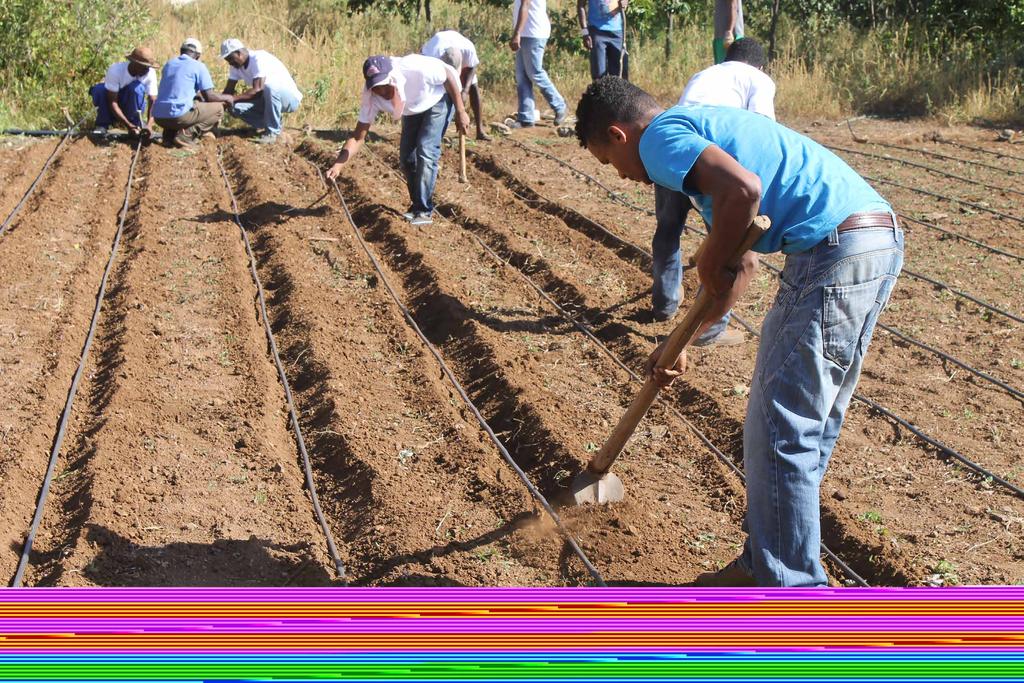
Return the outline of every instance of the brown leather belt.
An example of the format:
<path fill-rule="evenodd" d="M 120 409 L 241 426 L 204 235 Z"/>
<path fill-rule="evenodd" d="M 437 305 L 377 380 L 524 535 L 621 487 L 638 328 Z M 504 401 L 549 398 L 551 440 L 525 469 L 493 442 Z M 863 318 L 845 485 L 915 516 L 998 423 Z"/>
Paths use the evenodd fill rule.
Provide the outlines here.
<path fill-rule="evenodd" d="M 864 212 L 852 214 L 836 227 L 836 231 L 841 232 L 853 230 L 872 228 L 896 228 L 893 215 L 887 212 Z"/>

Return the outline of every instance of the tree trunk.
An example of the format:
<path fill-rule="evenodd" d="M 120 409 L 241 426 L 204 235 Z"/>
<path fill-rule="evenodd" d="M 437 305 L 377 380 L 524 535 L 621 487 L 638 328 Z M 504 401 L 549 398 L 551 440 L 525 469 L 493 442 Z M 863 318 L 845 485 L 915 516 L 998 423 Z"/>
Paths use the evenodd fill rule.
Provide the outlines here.
<path fill-rule="evenodd" d="M 672 51 L 672 41 L 674 25 L 674 13 L 669 12 L 667 16 L 667 23 L 665 43 L 664 50 L 666 59 L 670 59 Z"/>
<path fill-rule="evenodd" d="M 773 0 L 771 14 L 769 41 L 769 60 L 773 60 L 776 55 L 776 32 L 778 19 L 781 12 L 781 0 Z"/>
<path fill-rule="evenodd" d="M 431 0 L 424 0 L 425 12 L 425 17 L 428 24 L 432 23 L 431 6 Z"/>

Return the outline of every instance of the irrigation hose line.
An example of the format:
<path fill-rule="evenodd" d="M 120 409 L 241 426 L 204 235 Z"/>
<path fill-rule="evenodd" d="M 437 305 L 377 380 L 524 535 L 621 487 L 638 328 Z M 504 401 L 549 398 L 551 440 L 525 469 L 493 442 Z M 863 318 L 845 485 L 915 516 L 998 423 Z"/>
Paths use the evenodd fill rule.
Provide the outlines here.
<path fill-rule="evenodd" d="M 344 585 L 348 583 L 345 570 L 329 527 L 319 502 L 309 457 L 302 433 L 291 390 L 271 327 L 262 284 L 257 271 L 255 255 L 247 233 L 242 223 L 237 202 L 233 190 L 222 161 L 222 149 L 218 144 L 217 151 L 217 163 L 231 201 L 235 221 L 239 228 L 249 259 L 250 272 L 256 286 L 260 311 L 270 349 L 284 392 L 294 434 L 303 463 L 305 477 L 315 515 L 323 531 L 337 575 Z"/>
<path fill-rule="evenodd" d="M 890 185 L 943 200 L 968 206 L 978 211 L 989 213 L 1004 219 L 1024 224 L 1024 218 L 1005 213 L 965 200 L 918 188 L 912 187 L 893 181 L 867 175 L 863 175 L 862 177 L 873 182 L 877 182 Z"/>
<path fill-rule="evenodd" d="M 956 239 L 964 241 L 976 246 L 994 253 L 1020 261 L 1024 261 L 1024 256 L 1013 253 L 974 239 L 962 234 L 941 227 L 932 223 L 926 222 L 898 212 L 896 213 L 902 220 L 914 223 L 933 230 L 940 232 Z"/>
<path fill-rule="evenodd" d="M 912 432 L 915 435 L 942 453 L 960 462 L 972 470 L 999 483 L 1012 491 L 1020 497 L 1024 499 L 1024 490 L 1016 486 L 974 462 L 940 441 L 926 434 L 913 424 L 872 400 L 855 392 L 853 398 L 863 403 Z M 566 162 L 554 156 L 538 150 L 537 152 L 553 159 L 584 177 L 591 177 L 576 169 Z M 738 315 L 734 315 L 735 320 L 756 336 L 760 334 Z M 906 336 L 879 322 L 878 327 L 902 337 Z M 770 270 L 778 274 L 782 271 L 766 262 L 762 262 Z M 608 192 L 613 199 L 619 201 L 616 195 L 595 180 L 595 182 Z M 702 235 L 707 235 L 701 229 L 691 226 L 690 229 Z M 915 340 L 915 343 L 923 348 L 931 348 Z M 512 141 L 529 151 L 533 151 L 516 141 Z M 987 378 L 984 374 L 973 370 L 979 376 Z M 649 211 L 640 206 L 638 210 Z M 636 249 L 648 253 L 635 245 Z"/>
<path fill-rule="evenodd" d="M 966 164 L 979 166 L 1011 175 L 1024 175 L 1024 171 L 1019 171 L 1005 168 L 979 161 L 944 154 L 928 150 L 909 147 L 889 143 L 872 141 L 864 144 L 870 144 L 933 157 L 945 160 Z"/>
<path fill-rule="evenodd" d="M 506 261 L 489 245 L 477 235 L 467 230 L 468 234 L 475 240 L 486 253 L 503 266 L 509 268 L 526 282 L 566 320 L 587 336 L 600 350 L 637 383 L 643 384 L 644 380 L 629 367 L 609 348 L 602 342 L 590 328 L 566 310 L 552 298 L 526 273 Z M 726 454 L 722 451 L 668 399 L 659 394 L 657 400 L 681 421 L 714 453 L 718 460 L 728 467 L 745 485 L 745 475 Z M 859 586 L 868 587 L 868 583 L 823 543 L 821 548 L 838 567 Z M 369 150 L 378 161 L 387 167 L 377 156 L 373 150 Z M 639 250 L 635 245 L 625 242 L 629 246 Z M 744 326 L 751 329 L 744 321 Z M 595 223 L 598 228 L 603 227 Z"/>
<path fill-rule="evenodd" d="M 963 148 L 992 155 L 1001 158 L 1011 159 L 1024 162 L 1024 157 L 1020 157 L 1013 155 L 990 150 L 985 148 L 968 145 L 967 144 L 955 141 L 941 139 L 937 139 L 936 141 L 943 144 L 949 144 Z"/>
<path fill-rule="evenodd" d="M 1019 399 L 1024 400 L 1024 394 L 994 377 L 921 341 L 909 336 L 886 324 L 878 321 L 877 326 L 911 344 L 952 362 L 971 373 L 1000 387 Z M 989 310 L 998 313 L 1018 322 L 1024 323 L 1024 319 L 1016 315 L 963 292 L 945 283 L 920 274 L 903 267 L 902 274 L 924 281 L 955 294 Z M 580 217 L 619 242 L 627 245 L 651 259 L 653 258 L 651 253 L 640 247 L 624 240 L 588 218 Z M 737 314 L 734 318 L 736 322 L 753 334 L 759 336 L 755 328 Z M 762 259 L 764 266 L 776 274 L 780 274 L 782 270 Z M 702 236 L 708 234 L 703 230 L 695 226 L 687 226 L 687 228 Z M 569 167 L 574 168 L 554 157 L 550 157 Z M 613 198 L 615 194 L 604 188 Z M 584 176 L 588 175 L 580 172 Z"/>
<path fill-rule="evenodd" d="M 62 150 L 74 131 L 84 122 L 85 116 L 74 126 L 70 127 L 63 132 L 63 137 L 55 147 L 45 162 L 39 173 L 24 194 L 18 203 L 0 226 L 0 237 L 3 237 L 9 226 L 32 194 L 48 168 L 61 150 Z"/>
<path fill-rule="evenodd" d="M 384 273 L 383 269 L 363 238 L 359 229 L 336 182 L 332 180 L 331 184 L 357 239 L 373 266 L 392 299 L 401 311 L 406 320 L 438 363 L 444 373 L 452 383 L 460 397 L 473 414 L 506 461 L 514 470 L 531 494 L 542 506 L 554 522 L 560 533 L 586 568 L 598 586 L 604 587 L 606 584 L 602 576 L 573 538 L 554 509 L 512 457 L 475 405 L 438 351 L 421 330 L 411 313 L 398 296 Z M 311 162 L 325 186 L 327 181 L 317 165 Z"/>
<path fill-rule="evenodd" d="M 822 145 L 828 149 L 845 153 L 853 154 L 887 162 L 894 162 L 921 169 L 935 174 L 1005 193 L 1011 193 L 1024 196 L 1024 191 L 991 184 L 957 175 L 928 165 L 888 155 L 884 155 L 831 145 Z"/>
<path fill-rule="evenodd" d="M 116 259 L 126 220 L 136 166 L 141 152 L 142 144 L 140 140 L 136 147 L 131 163 L 117 230 L 112 243 L 111 252 L 98 289 L 93 315 L 77 368 L 72 381 L 51 450 L 49 460 L 32 521 L 24 543 L 16 572 L 11 582 L 11 587 L 20 587 L 30 556 L 34 540 L 40 525 L 49 491 L 79 385 L 85 369 L 89 354 L 96 332 L 109 277 Z"/>

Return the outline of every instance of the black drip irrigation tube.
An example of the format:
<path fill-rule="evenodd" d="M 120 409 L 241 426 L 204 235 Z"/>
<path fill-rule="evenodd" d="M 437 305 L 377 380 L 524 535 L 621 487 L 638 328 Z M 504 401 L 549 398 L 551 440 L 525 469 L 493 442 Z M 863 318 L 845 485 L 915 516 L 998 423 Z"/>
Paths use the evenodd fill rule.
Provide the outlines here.
<path fill-rule="evenodd" d="M 522 279 L 541 297 L 556 310 L 563 319 L 572 324 L 595 344 L 605 355 L 630 376 L 633 381 L 643 385 L 644 380 L 628 366 L 606 345 L 597 337 L 593 330 L 565 309 L 552 298 L 526 273 L 507 262 L 489 245 L 477 235 L 466 231 L 490 257 L 504 267 L 508 268 Z M 727 455 L 722 451 L 670 401 L 660 394 L 656 399 L 699 438 L 698 439 L 714 454 L 716 458 L 737 476 L 745 486 L 745 475 Z M 855 584 L 864 587 L 869 587 L 868 583 L 823 543 L 822 550 Z M 373 151 L 369 150 L 380 164 L 387 166 Z M 619 240 L 635 249 L 639 248 L 624 240 Z"/>
<path fill-rule="evenodd" d="M 1004 219 L 1024 224 L 1024 218 L 1001 212 L 970 201 L 933 192 L 919 188 L 911 187 L 898 182 L 867 175 L 863 175 L 864 178 L 870 181 L 891 185 L 897 187 L 921 194 L 970 207 L 978 211 L 989 213 Z"/>
<path fill-rule="evenodd" d="M 24 194 L 19 202 L 9 214 L 0 226 L 0 237 L 3 237 L 9 226 L 32 194 L 45 173 L 53 161 L 66 144 L 68 140 L 85 119 L 83 118 L 74 126 L 70 127 L 64 131 L 51 131 L 55 135 L 61 135 L 63 136 L 49 156 L 38 174 Z"/>
<path fill-rule="evenodd" d="M 249 259 L 250 272 L 256 286 L 260 311 L 270 350 L 284 390 L 291 423 L 303 464 L 306 482 L 316 518 L 322 529 L 338 578 L 347 586 L 347 580 L 345 569 L 339 555 L 334 539 L 319 502 L 309 457 L 305 444 L 289 383 L 280 357 L 268 314 L 263 287 L 257 271 L 255 255 L 245 227 L 242 223 L 236 198 L 222 161 L 222 150 L 218 145 L 217 154 L 217 163 L 230 199 L 235 221 L 239 228 Z"/>
<path fill-rule="evenodd" d="M 845 153 L 858 155 L 877 160 L 898 163 L 970 184 L 1005 193 L 1011 193 L 1024 196 L 1024 191 L 991 184 L 957 175 L 928 165 L 888 155 L 884 155 L 831 145 L 823 145 L 828 149 Z"/>
<path fill-rule="evenodd" d="M 354 219 L 336 182 L 331 184 L 358 242 L 369 259 L 389 294 L 402 313 L 407 322 L 436 360 L 444 374 L 452 383 L 460 397 L 473 414 L 492 442 L 535 499 L 550 516 L 565 541 L 584 565 L 597 586 L 603 587 L 607 585 L 601 574 L 573 538 L 557 513 L 516 462 L 472 401 L 461 384 L 438 351 L 421 330 L 411 313 L 394 290 L 378 261 L 363 238 L 361 232 Z M 313 163 L 309 162 L 316 170 L 322 182 L 327 186 L 327 182 L 319 168 Z"/>
<path fill-rule="evenodd" d="M 923 227 L 937 231 L 954 238 L 971 244 L 978 247 L 1003 256 L 1020 261 L 1024 261 L 1024 256 L 1009 252 L 986 243 L 928 222 L 922 221 L 902 213 L 896 214 L 903 220 L 914 223 Z"/>
<path fill-rule="evenodd" d="M 125 195 L 118 226 L 111 248 L 111 252 L 98 289 L 93 315 L 77 368 L 72 381 L 51 450 L 47 468 L 41 488 L 33 518 L 25 540 L 17 568 L 11 583 L 11 587 L 20 587 L 29 561 L 33 544 L 41 522 L 56 466 L 81 379 L 84 373 L 89 354 L 96 332 L 109 277 L 115 263 L 126 220 L 135 170 L 142 146 L 140 141 L 135 150 L 131 163 L 125 191 Z"/>
<path fill-rule="evenodd" d="M 970 150 L 988 154 L 1001 158 L 1011 159 L 1024 162 L 1024 157 L 1020 157 L 1013 155 L 995 151 L 980 147 L 978 147 L 955 141 L 936 138 L 936 141 L 943 144 L 948 144 Z"/>
<path fill-rule="evenodd" d="M 1000 484 L 1012 491 L 1019 497 L 1024 498 L 1024 490 L 974 462 L 940 441 L 928 435 L 911 423 L 871 399 L 855 393 L 852 398 L 861 402 L 910 431 L 916 436 L 943 454 L 956 460 L 975 472 Z M 648 209 L 634 205 L 624 200 L 597 180 L 560 159 L 543 151 L 535 151 L 554 160 L 580 175 L 591 180 L 607 192 L 611 198 L 640 211 L 651 213 Z M 932 350 L 927 345 L 907 337 L 895 329 L 878 322 L 877 326 L 925 349 Z M 756 329 L 746 322 L 739 314 L 734 314 L 733 318 L 755 336 L 760 336 Z M 967 369 L 978 376 L 991 381 L 990 377 L 960 361 L 956 361 L 958 365 Z M 697 227 L 687 226 L 686 228 L 706 237 L 706 232 Z M 777 274 L 781 273 L 780 269 L 766 262 L 762 261 L 767 268 Z M 634 248 L 650 257 L 650 253 L 634 244 Z M 528 151 L 534 151 L 516 141 L 512 142 Z"/>
<path fill-rule="evenodd" d="M 1001 172 L 1010 175 L 1024 175 L 1024 171 L 1009 169 L 979 161 L 944 154 L 923 149 L 908 147 L 889 143 L 872 141 L 874 142 L 864 143 L 929 156 L 940 159 L 960 163 L 982 167 Z"/>

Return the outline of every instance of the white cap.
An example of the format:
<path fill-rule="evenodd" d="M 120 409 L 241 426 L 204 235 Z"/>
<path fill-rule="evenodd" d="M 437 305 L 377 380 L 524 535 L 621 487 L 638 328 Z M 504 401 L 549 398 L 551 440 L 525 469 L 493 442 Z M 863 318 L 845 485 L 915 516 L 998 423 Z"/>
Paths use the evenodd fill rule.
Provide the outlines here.
<path fill-rule="evenodd" d="M 222 42 L 221 47 L 220 56 L 223 60 L 225 58 L 230 54 L 244 48 L 245 47 L 241 41 L 233 37 Z"/>
<path fill-rule="evenodd" d="M 189 37 L 182 44 L 180 48 L 182 50 L 190 49 L 194 51 L 199 54 L 203 53 L 202 52 L 202 44 L 198 39 Z"/>

